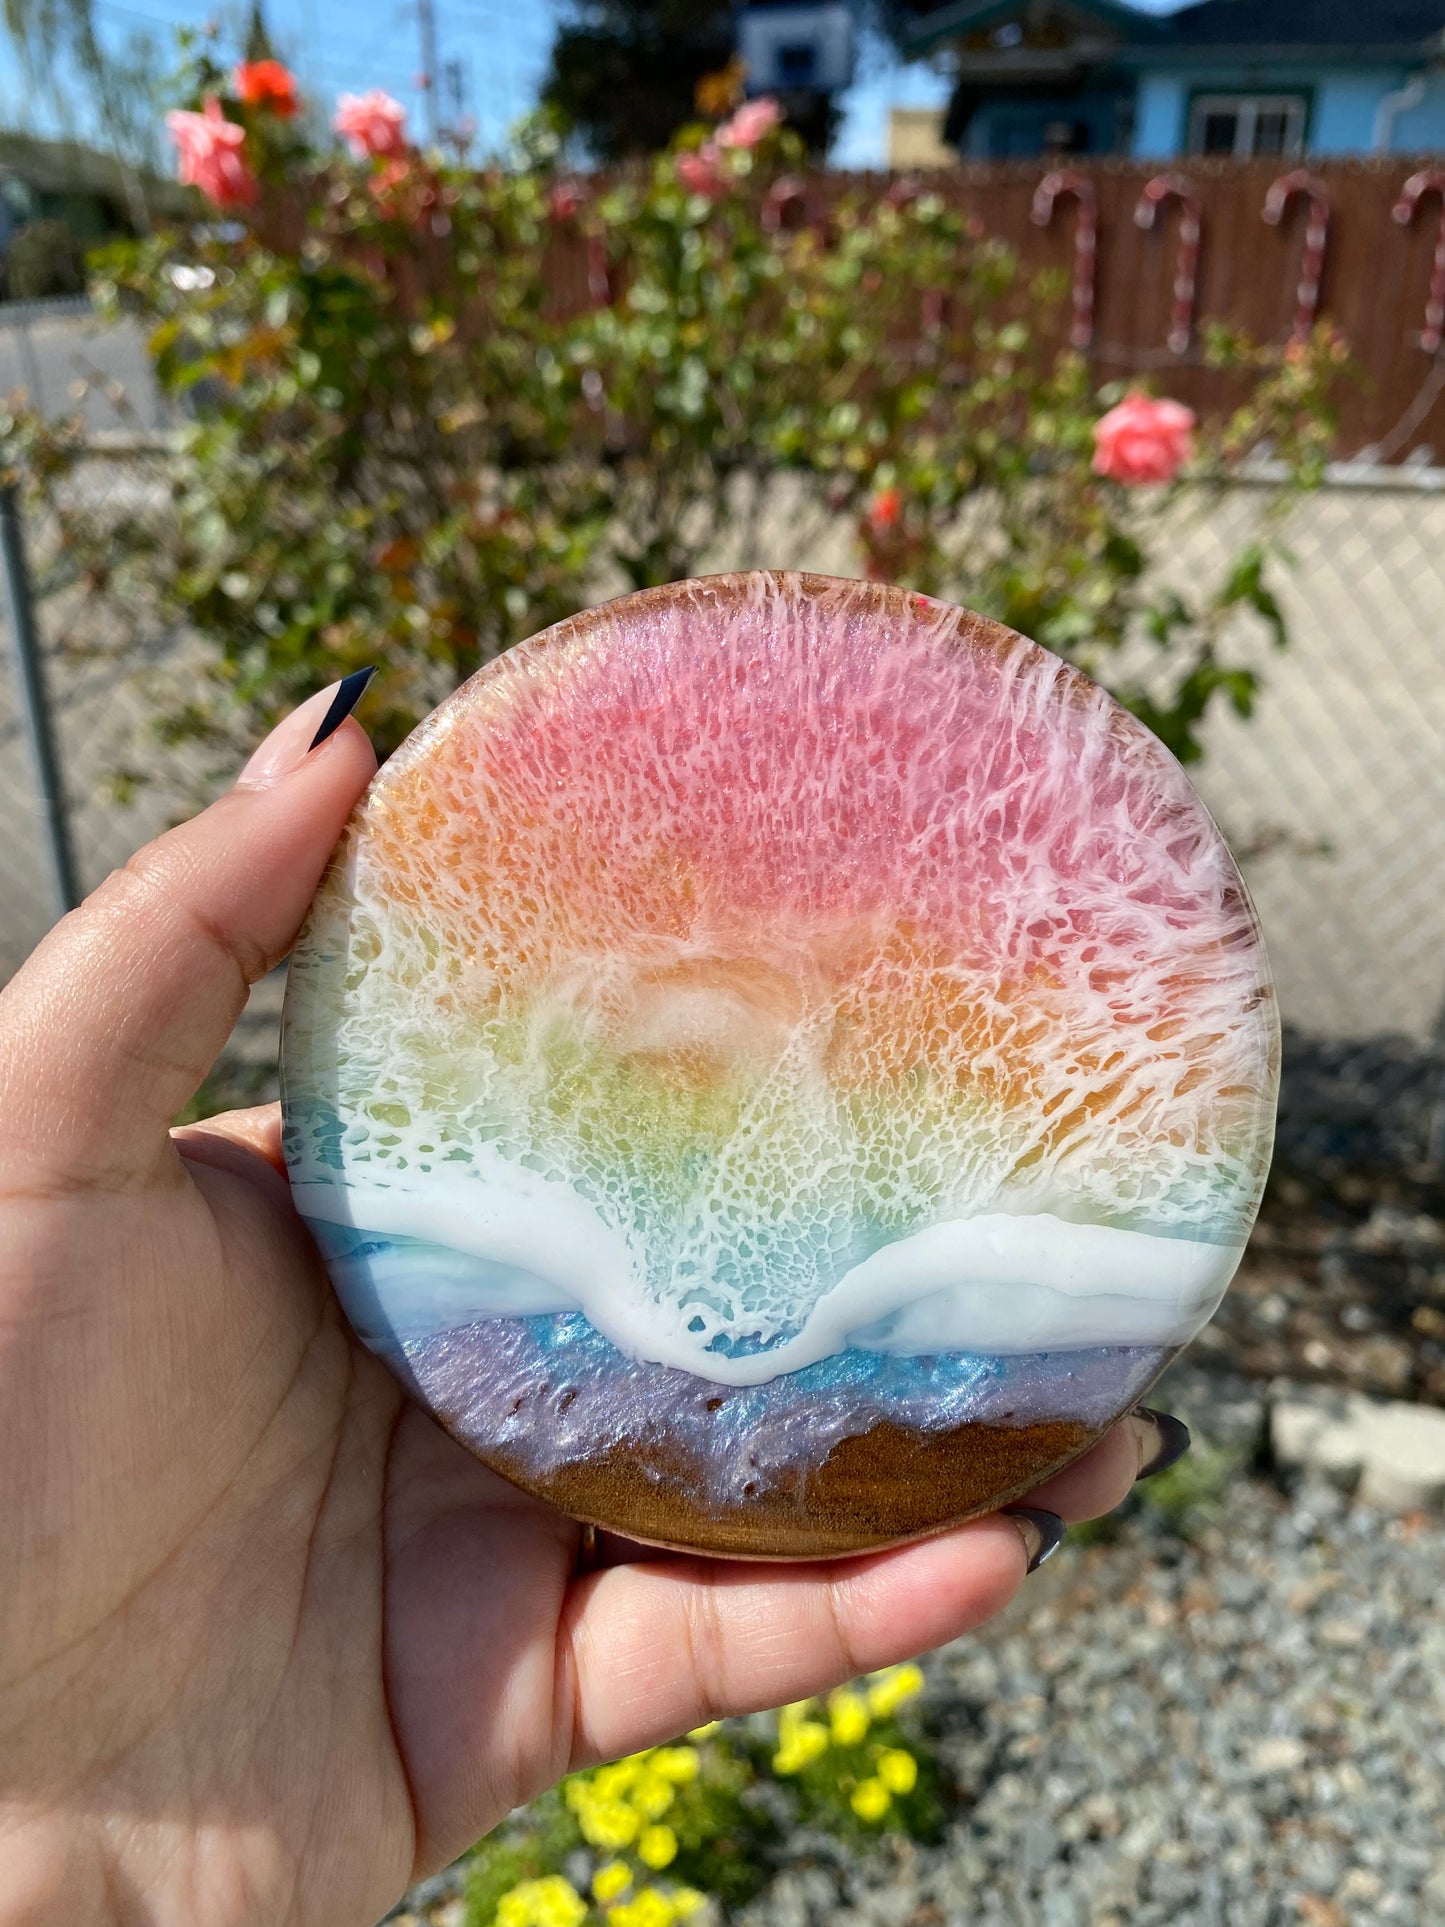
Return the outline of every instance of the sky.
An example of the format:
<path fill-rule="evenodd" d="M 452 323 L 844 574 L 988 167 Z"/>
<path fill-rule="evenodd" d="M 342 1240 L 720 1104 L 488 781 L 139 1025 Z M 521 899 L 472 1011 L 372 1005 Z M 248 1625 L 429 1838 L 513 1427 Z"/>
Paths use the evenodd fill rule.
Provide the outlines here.
<path fill-rule="evenodd" d="M 420 63 L 416 0 L 266 0 L 266 15 L 279 49 L 293 62 L 307 90 L 333 100 L 336 94 L 381 86 L 407 105 L 412 126 L 423 128 L 422 96 L 414 84 Z M 477 123 L 479 148 L 498 148 L 509 126 L 532 106 L 546 65 L 558 10 L 557 0 L 435 0 L 440 65 L 454 59 L 462 63 L 468 106 Z M 893 105 L 944 105 L 951 84 L 924 64 L 903 65 L 876 36 L 864 36 L 855 83 L 843 100 L 843 121 L 831 157 L 835 165 L 853 168 L 880 167 L 886 163 L 888 112 Z M 149 33 L 166 49 L 177 26 L 200 23 L 212 11 L 224 19 L 236 17 L 236 0 L 92 0 L 102 34 L 120 41 L 132 30 Z M 23 122 L 46 132 L 45 115 L 22 112 L 26 94 L 14 54 L 0 46 L 0 116 L 8 126 Z M 1149 0 L 1149 11 L 1159 10 L 1162 0 Z"/>

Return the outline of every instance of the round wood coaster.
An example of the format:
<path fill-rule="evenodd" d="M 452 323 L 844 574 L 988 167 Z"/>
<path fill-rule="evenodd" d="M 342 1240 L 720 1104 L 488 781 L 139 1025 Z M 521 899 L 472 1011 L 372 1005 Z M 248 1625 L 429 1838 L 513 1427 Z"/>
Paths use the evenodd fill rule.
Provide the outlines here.
<path fill-rule="evenodd" d="M 923 1535 L 1016 1498 L 1100 1437 L 1211 1313 L 1237 1264 L 1268 1164 L 1277 1068 L 1276 1012 L 1254 915 L 1227 848 L 1177 764 L 1150 733 L 1079 672 L 995 622 L 892 587 L 769 573 L 706 579 L 637 594 L 560 624 L 481 670 L 427 719 L 378 775 L 347 830 L 292 962 L 282 1059 L 292 1189 L 354 1326 L 448 1429 L 498 1472 L 577 1517 L 648 1542 L 756 1558 L 834 1555 Z"/>

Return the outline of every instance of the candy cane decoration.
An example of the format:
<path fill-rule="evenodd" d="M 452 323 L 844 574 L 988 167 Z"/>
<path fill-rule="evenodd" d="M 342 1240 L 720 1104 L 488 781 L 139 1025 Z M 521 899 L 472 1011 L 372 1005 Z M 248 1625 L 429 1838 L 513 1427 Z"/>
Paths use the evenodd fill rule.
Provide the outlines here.
<path fill-rule="evenodd" d="M 1093 337 L 1097 255 L 1098 211 L 1094 185 L 1087 177 L 1075 171 L 1057 170 L 1043 177 L 1034 195 L 1030 218 L 1041 228 L 1051 223 L 1056 201 L 1063 195 L 1072 196 L 1076 204 L 1073 262 L 1071 344 L 1080 351 L 1088 347 Z"/>
<path fill-rule="evenodd" d="M 1159 210 L 1170 198 L 1179 200 L 1181 213 L 1175 271 L 1172 292 L 1168 346 L 1173 353 L 1181 355 L 1188 350 L 1193 330 L 1202 226 L 1202 210 L 1198 195 L 1187 178 L 1175 172 L 1156 176 L 1145 185 L 1134 214 L 1136 224 L 1145 231 L 1153 230 Z"/>
<path fill-rule="evenodd" d="M 1317 312 L 1330 218 L 1329 190 L 1321 178 L 1305 169 L 1297 169 L 1279 178 L 1268 189 L 1261 218 L 1271 225 L 1280 226 L 1289 202 L 1296 195 L 1303 195 L 1309 204 L 1300 277 L 1297 288 L 1291 339 L 1297 342 L 1308 336 Z"/>
<path fill-rule="evenodd" d="M 587 276 L 589 297 L 595 309 L 606 307 L 611 300 L 607 243 L 603 236 L 594 233 L 588 235 L 586 249 Z"/>
<path fill-rule="evenodd" d="M 800 207 L 806 209 L 806 192 L 804 182 L 797 176 L 787 175 L 775 182 L 766 195 L 762 210 L 762 225 L 765 231 L 777 233 L 787 224 L 790 210 Z"/>
<path fill-rule="evenodd" d="M 1422 200 L 1431 192 L 1438 194 L 1442 202 L 1440 227 L 1435 248 L 1425 316 L 1425 326 L 1420 337 L 1422 350 L 1431 356 L 1439 349 L 1445 327 L 1445 169 L 1424 169 L 1411 176 L 1405 183 L 1393 211 L 1393 219 L 1403 227 L 1409 226 Z"/>

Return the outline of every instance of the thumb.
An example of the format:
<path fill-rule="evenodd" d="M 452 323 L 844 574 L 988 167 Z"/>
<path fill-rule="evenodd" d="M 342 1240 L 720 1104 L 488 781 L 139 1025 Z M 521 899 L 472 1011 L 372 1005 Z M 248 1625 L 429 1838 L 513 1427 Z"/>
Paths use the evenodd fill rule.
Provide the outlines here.
<path fill-rule="evenodd" d="M 253 983 L 288 953 L 348 815 L 377 764 L 366 735 L 349 717 L 371 674 L 361 672 L 308 699 L 266 738 L 230 791 L 202 813 L 144 848 L 51 932 L 0 997 L 0 1151 L 8 1170 L 69 1184 L 124 1188 L 143 1185 L 166 1169 L 169 1122 L 199 1087 L 232 1030 Z"/>

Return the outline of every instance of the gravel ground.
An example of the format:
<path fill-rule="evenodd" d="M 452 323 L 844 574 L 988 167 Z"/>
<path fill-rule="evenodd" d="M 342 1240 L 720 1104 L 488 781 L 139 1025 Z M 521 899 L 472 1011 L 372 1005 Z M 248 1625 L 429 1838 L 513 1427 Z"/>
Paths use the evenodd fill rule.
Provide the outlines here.
<path fill-rule="evenodd" d="M 1275 1167 L 1244 1265 L 1212 1324 L 1196 1340 L 1191 1355 L 1258 1378 L 1310 1379 L 1382 1397 L 1445 1405 L 1445 1040 L 1426 1047 L 1399 1039 L 1331 1040 L 1286 1033 Z"/>
<path fill-rule="evenodd" d="M 1114 1543 L 1063 1554 L 996 1627 L 935 1657 L 930 1705 L 960 1808 L 944 1846 L 859 1869 L 841 1907 L 806 1900 L 812 1873 L 787 1874 L 759 1916 L 772 1927 L 824 1920 L 944 1927 L 1342 1927 L 1365 1922 L 1445 1922 L 1445 1637 L 1436 1603 L 1445 1571 L 1445 1522 L 1386 1519 L 1349 1505 L 1327 1486 L 1283 1497 L 1258 1480 L 1243 1481 L 1217 1519 L 1188 1544 L 1137 1521 Z"/>

